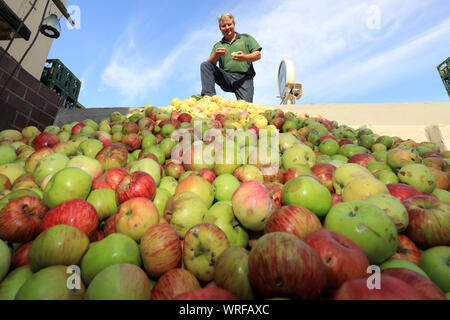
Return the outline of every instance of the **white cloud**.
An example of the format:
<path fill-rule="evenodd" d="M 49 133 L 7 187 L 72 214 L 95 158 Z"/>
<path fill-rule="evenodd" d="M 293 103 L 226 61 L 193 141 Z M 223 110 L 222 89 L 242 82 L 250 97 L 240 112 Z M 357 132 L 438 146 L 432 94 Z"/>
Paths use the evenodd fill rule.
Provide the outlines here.
<path fill-rule="evenodd" d="M 255 102 L 263 104 L 278 104 L 276 78 L 280 61 L 285 58 L 293 59 L 296 70 L 296 81 L 304 85 L 304 96 L 300 102 L 318 103 L 335 99 L 344 99 L 379 86 L 385 81 L 399 76 L 424 49 L 438 39 L 448 39 L 450 34 L 449 20 L 439 21 L 428 29 L 415 25 L 415 17 L 425 15 L 427 8 L 437 1 L 407 0 L 401 1 L 383 0 L 362 2 L 358 0 L 333 1 L 329 0 L 305 1 L 294 0 L 260 1 L 258 8 L 254 8 L 254 2 L 242 2 L 232 11 L 237 22 L 236 31 L 252 34 L 263 48 L 261 61 L 254 63 L 257 74 L 255 81 Z M 189 94 L 200 93 L 199 65 L 209 55 L 212 44 L 221 37 L 216 20 L 201 22 L 195 32 L 187 32 L 187 36 L 169 50 L 164 58 L 156 61 L 150 59 L 135 37 L 135 25 L 131 24 L 118 42 L 102 77 L 103 83 L 119 92 L 131 103 L 140 95 L 150 92 L 156 92 L 163 87 L 169 87 L 176 83 L 192 90 Z M 422 28 L 423 33 L 414 37 L 404 38 L 405 31 L 413 27 Z M 217 89 L 218 93 L 228 97 L 234 96 Z"/>

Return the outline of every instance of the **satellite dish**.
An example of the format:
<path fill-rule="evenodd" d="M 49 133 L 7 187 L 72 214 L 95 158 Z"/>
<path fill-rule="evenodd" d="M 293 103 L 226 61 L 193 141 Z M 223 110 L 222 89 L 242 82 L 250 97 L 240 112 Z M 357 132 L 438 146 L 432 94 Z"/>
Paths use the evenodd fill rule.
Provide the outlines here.
<path fill-rule="evenodd" d="M 283 59 L 280 64 L 278 72 L 278 87 L 279 97 L 282 101 L 281 104 L 295 104 L 295 100 L 301 99 L 302 91 L 302 84 L 295 84 L 295 70 L 293 61 L 289 59 Z"/>

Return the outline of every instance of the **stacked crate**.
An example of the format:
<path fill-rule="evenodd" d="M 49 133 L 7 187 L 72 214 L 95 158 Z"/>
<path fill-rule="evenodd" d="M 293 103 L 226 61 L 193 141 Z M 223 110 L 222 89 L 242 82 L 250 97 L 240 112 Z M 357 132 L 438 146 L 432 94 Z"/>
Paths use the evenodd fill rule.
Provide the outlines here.
<path fill-rule="evenodd" d="M 449 96 L 450 98 L 450 57 L 449 57 L 437 67 L 439 73 L 446 89 Z"/>
<path fill-rule="evenodd" d="M 77 104 L 78 100 L 79 93 L 81 88 L 81 82 L 60 60 L 56 59 L 49 59 L 46 63 L 41 78 L 41 82 L 42 82 L 59 95 L 61 96 L 61 107 L 66 108 L 75 108 Z"/>

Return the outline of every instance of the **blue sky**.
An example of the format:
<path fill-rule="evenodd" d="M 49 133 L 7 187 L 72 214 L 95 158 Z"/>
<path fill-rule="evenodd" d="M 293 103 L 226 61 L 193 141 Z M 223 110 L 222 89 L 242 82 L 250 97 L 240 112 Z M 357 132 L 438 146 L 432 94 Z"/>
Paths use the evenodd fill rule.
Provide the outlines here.
<path fill-rule="evenodd" d="M 277 70 L 282 59 L 290 59 L 294 61 L 296 74 L 295 80 L 303 85 L 303 97 L 296 103 L 349 103 L 450 101 L 435 66 L 450 56 L 450 7 L 447 0 L 275 0 L 225 0 L 221 1 L 201 0 L 190 1 L 172 0 L 168 1 L 144 0 L 113 1 L 101 0 L 67 0 L 66 7 L 73 5 L 80 8 L 80 29 L 68 29 L 64 17 L 61 21 L 63 31 L 61 37 L 53 42 L 48 58 L 59 58 L 84 83 L 78 100 L 86 107 L 141 107 L 147 104 L 166 107 L 174 97 L 184 99 L 201 92 L 199 65 L 209 57 L 212 47 L 221 37 L 216 17 L 223 12 L 232 12 L 236 20 L 236 31 L 253 35 L 263 48 L 261 60 L 254 64 L 256 72 L 254 102 L 263 105 L 279 104 L 277 84 Z M 217 87 L 217 93 L 227 98 L 234 98 L 233 94 L 223 92 Z"/>

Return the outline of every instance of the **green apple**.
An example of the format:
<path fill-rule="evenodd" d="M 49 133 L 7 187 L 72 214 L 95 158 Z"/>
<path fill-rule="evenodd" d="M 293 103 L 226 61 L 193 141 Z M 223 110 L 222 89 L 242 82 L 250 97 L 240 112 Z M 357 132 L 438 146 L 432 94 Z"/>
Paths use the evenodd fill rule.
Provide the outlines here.
<path fill-rule="evenodd" d="M 239 299 L 244 300 L 251 300 L 255 299 L 255 294 L 250 282 L 248 267 L 249 251 L 244 248 L 236 247 L 231 247 L 222 252 L 222 253 L 218 258 L 214 270 L 214 281 L 219 287 L 227 290 L 233 294 Z"/>
<path fill-rule="evenodd" d="M 214 277 L 214 269 L 217 259 L 223 251 L 230 247 L 230 245 L 226 235 L 220 228 L 215 225 L 207 223 L 200 223 L 202 224 L 195 225 L 187 231 L 184 241 L 183 259 L 184 265 L 188 271 L 192 272 L 200 281 L 211 281 Z"/>
<path fill-rule="evenodd" d="M 439 188 L 435 188 L 432 193 L 439 199 L 442 201 L 446 202 L 450 202 L 450 192 L 447 191 Z"/>
<path fill-rule="evenodd" d="M 407 211 L 401 201 L 389 194 L 379 194 L 371 195 L 364 200 L 372 203 L 384 210 L 387 215 L 391 218 L 396 227 L 398 232 L 405 231 L 409 223 L 409 216 Z"/>
<path fill-rule="evenodd" d="M 374 178 L 370 171 L 366 168 L 360 165 L 352 163 L 347 163 L 337 168 L 333 175 L 333 185 L 334 189 L 337 194 L 342 194 L 344 187 L 353 180 L 361 178 Z"/>
<path fill-rule="evenodd" d="M 172 150 L 177 144 L 178 143 L 174 140 L 170 138 L 164 138 L 159 145 L 160 149 L 164 152 L 165 156 L 165 159 L 169 159 L 171 156 Z"/>
<path fill-rule="evenodd" d="M 252 180 L 262 183 L 264 182 L 264 177 L 260 169 L 257 167 L 253 165 L 244 165 L 239 167 L 235 170 L 233 174 L 239 181 L 244 182 Z"/>
<path fill-rule="evenodd" d="M 28 265 L 26 265 L 15 269 L 7 275 L 7 276 L 0 284 L 0 300 L 14 300 L 16 295 L 19 290 L 27 280 L 31 277 L 33 273 Z"/>
<path fill-rule="evenodd" d="M 100 271 L 91 282 L 86 292 L 85 297 L 86 300 L 149 300 L 151 293 L 151 286 L 150 281 L 145 272 L 139 267 L 133 264 L 123 263 L 125 264 L 114 264 L 107 267 Z"/>
<path fill-rule="evenodd" d="M 27 172 L 26 171 L 24 167 L 25 166 L 18 163 L 9 163 L 1 165 L 0 166 L 0 174 L 7 176 L 10 181 L 11 184 L 14 184 L 15 180 Z"/>
<path fill-rule="evenodd" d="M 424 251 L 421 256 L 419 263 L 419 265 L 425 272 L 434 283 L 444 292 L 450 292 L 450 246 L 435 246 Z"/>
<path fill-rule="evenodd" d="M 85 200 L 88 196 L 92 185 L 92 180 L 88 173 L 78 168 L 64 168 L 54 175 L 47 184 L 44 190 L 44 201 L 48 208 L 52 208 L 70 199 L 81 199 Z"/>
<path fill-rule="evenodd" d="M 32 271 L 35 272 L 43 268 L 54 265 L 78 265 L 81 259 L 88 249 L 89 245 L 89 238 L 84 232 L 72 226 L 66 225 L 56 225 L 39 234 L 30 246 L 28 254 L 29 265 L 30 265 Z"/>
<path fill-rule="evenodd" d="M 98 216 L 100 221 L 105 219 L 115 214 L 118 210 L 118 204 L 115 191 L 108 189 L 98 189 L 96 190 L 92 190 L 86 200 L 88 202 L 94 207 Z"/>
<path fill-rule="evenodd" d="M 322 141 L 319 146 L 319 152 L 320 152 L 326 155 L 331 156 L 337 154 L 337 151 L 338 153 L 340 147 L 338 142 L 336 140 L 332 139 L 326 139 Z"/>
<path fill-rule="evenodd" d="M 418 163 L 420 161 L 420 157 L 418 155 L 415 151 L 416 150 L 409 147 L 403 146 L 388 150 L 387 155 L 386 161 L 392 169 L 399 170 L 404 166 L 408 164 Z"/>
<path fill-rule="evenodd" d="M 356 200 L 337 204 L 330 209 L 325 219 L 324 226 L 326 228 L 342 234 L 357 244 L 365 253 L 372 264 L 380 264 L 390 258 L 396 251 L 398 244 L 398 235 L 396 227 L 390 218 L 382 209 L 371 203 L 366 201 Z"/>
<path fill-rule="evenodd" d="M 53 153 L 46 156 L 40 160 L 35 169 L 33 173 L 34 180 L 36 184 L 40 185 L 42 180 L 49 174 L 54 174 L 63 169 L 64 169 L 69 161 L 69 159 L 66 155 L 59 153 Z"/>
<path fill-rule="evenodd" d="M 322 184 L 313 178 L 306 176 L 299 176 L 290 180 L 283 186 L 281 196 L 282 204 L 285 205 L 294 204 L 309 209 L 319 217 L 326 216 L 332 205 L 332 198 L 328 189 Z"/>
<path fill-rule="evenodd" d="M 399 181 L 398 176 L 391 170 L 379 170 L 381 171 L 376 171 L 374 174 L 376 178 L 385 184 L 398 183 Z"/>
<path fill-rule="evenodd" d="M 314 152 L 311 148 L 306 145 L 301 143 L 293 146 L 293 147 L 285 151 L 282 156 L 282 165 L 286 170 L 293 166 L 293 165 L 298 164 L 308 165 L 310 168 L 314 166 L 316 162 L 316 156 Z"/>
<path fill-rule="evenodd" d="M 124 234 L 118 233 L 113 233 L 99 241 L 90 244 L 88 251 L 86 252 L 81 261 L 81 274 L 83 282 L 88 286 L 98 273 L 107 267 L 111 265 L 125 263 L 133 264 L 139 267 L 141 266 L 141 259 L 139 247 L 135 240 Z"/>
<path fill-rule="evenodd" d="M 172 195 L 169 191 L 164 188 L 158 187 L 155 194 L 153 201 L 154 204 L 158 210 L 159 215 L 162 217 L 164 216 L 164 210 L 167 202 L 170 198 Z"/>
<path fill-rule="evenodd" d="M 422 164 L 415 163 L 411 164 L 408 164 L 401 167 L 397 174 L 401 183 L 407 184 L 417 189 L 422 192 L 431 193 L 435 189 L 436 185 L 436 179 L 430 169 Z"/>
<path fill-rule="evenodd" d="M 345 202 L 356 200 L 365 200 L 369 196 L 377 194 L 389 194 L 389 191 L 384 183 L 377 179 L 373 177 L 366 178 L 360 178 L 351 180 L 344 188 L 342 194 L 342 200 Z"/>
<path fill-rule="evenodd" d="M 81 129 L 80 133 L 85 135 L 89 137 L 92 137 L 94 134 L 96 130 L 92 127 L 87 125 L 85 126 Z"/>
<path fill-rule="evenodd" d="M 102 131 L 107 133 L 111 133 L 111 130 L 110 123 L 109 119 L 105 119 L 105 120 L 100 121 L 98 126 L 97 131 Z"/>
<path fill-rule="evenodd" d="M 0 281 L 4 278 L 9 271 L 11 263 L 11 251 L 6 242 L 0 239 Z"/>
<path fill-rule="evenodd" d="M 17 158 L 15 149 L 12 146 L 8 145 L 0 145 L 0 165 L 4 165 L 5 164 L 14 162 L 16 159 Z"/>
<path fill-rule="evenodd" d="M 231 174 L 223 174 L 216 177 L 216 178 L 213 182 L 213 184 L 212 184 L 215 189 L 215 199 L 218 201 L 222 201 L 226 200 L 231 201 L 232 196 L 233 194 L 240 185 L 240 183 L 238 179 Z"/>
<path fill-rule="evenodd" d="M 204 218 L 208 211 L 208 209 L 204 201 L 197 195 L 191 192 L 184 192 L 180 193 L 177 193 L 168 200 L 164 211 L 164 215 L 169 222 L 175 229 L 179 237 L 183 239 L 187 231 L 194 225 L 202 223 Z"/>
<path fill-rule="evenodd" d="M 71 288 L 67 284 L 71 282 L 73 275 L 71 275 L 67 266 L 63 265 L 55 265 L 42 269 L 30 276 L 18 291 L 15 297 L 15 300 L 82 300 L 85 293 L 85 286 L 81 280 L 72 282 L 72 283 L 79 284 L 79 290 L 77 287 Z"/>
<path fill-rule="evenodd" d="M 44 129 L 44 133 L 45 132 L 51 133 L 57 136 L 60 131 L 60 128 L 56 126 L 52 125 L 48 126 Z"/>
<path fill-rule="evenodd" d="M 132 165 L 130 169 L 130 173 L 132 173 L 136 171 L 141 171 L 146 173 L 150 175 L 154 180 L 156 185 L 158 186 L 161 180 L 161 167 L 156 161 L 152 159 L 144 158 L 145 159 L 138 160 Z"/>
<path fill-rule="evenodd" d="M 93 128 L 96 132 L 98 128 L 98 124 L 94 121 L 90 119 L 85 119 L 82 123 Z"/>
<path fill-rule="evenodd" d="M 420 267 L 413 263 L 405 259 L 401 259 L 391 258 L 390 259 L 386 261 L 380 265 L 380 269 L 383 270 L 391 268 L 401 268 L 408 269 L 415 272 L 420 274 L 426 278 L 430 280 L 432 280 L 430 278 Z"/>
<path fill-rule="evenodd" d="M 384 170 L 392 171 L 392 169 L 389 165 L 384 162 L 380 161 L 376 161 L 369 163 L 366 168 L 373 174 L 374 174 L 379 171 Z"/>
<path fill-rule="evenodd" d="M 145 149 L 149 147 L 157 144 L 157 140 L 156 136 L 150 133 L 143 136 L 141 144 L 142 149 Z"/>
<path fill-rule="evenodd" d="M 103 145 L 99 140 L 91 138 L 81 142 L 78 147 L 78 155 L 84 155 L 91 158 L 95 158 L 99 151 L 103 149 Z"/>
<path fill-rule="evenodd" d="M 208 223 L 213 224 L 217 226 L 225 232 L 230 243 L 231 247 L 237 246 L 245 248 L 248 243 L 248 236 L 247 232 L 243 229 L 235 218 L 231 201 L 219 201 L 212 206 L 208 211 L 203 220 L 204 223 Z"/>
<path fill-rule="evenodd" d="M 52 148 L 54 152 L 59 153 L 65 154 L 67 156 L 73 156 L 77 154 L 78 146 L 77 142 L 76 142 L 72 140 L 67 140 L 69 141 L 63 141 L 59 143 Z"/>
<path fill-rule="evenodd" d="M 165 189 L 173 196 L 175 193 L 176 188 L 178 184 L 178 182 L 175 178 L 170 176 L 167 176 L 162 178 L 158 187 L 159 188 Z M 181 179 L 180 180 L 181 182 Z"/>
<path fill-rule="evenodd" d="M 159 145 L 153 145 L 143 149 L 142 155 L 152 154 L 155 155 L 158 160 L 159 164 L 163 165 L 166 159 L 166 157 L 165 152 L 161 149 Z"/>
<path fill-rule="evenodd" d="M 300 144 L 301 142 L 298 138 L 291 133 L 289 132 L 284 132 L 279 134 L 279 151 L 283 153 L 295 145 Z"/>
<path fill-rule="evenodd" d="M 22 133 L 23 137 L 28 138 L 30 138 L 39 135 L 41 132 L 37 127 L 33 126 L 28 126 L 22 129 Z"/>

